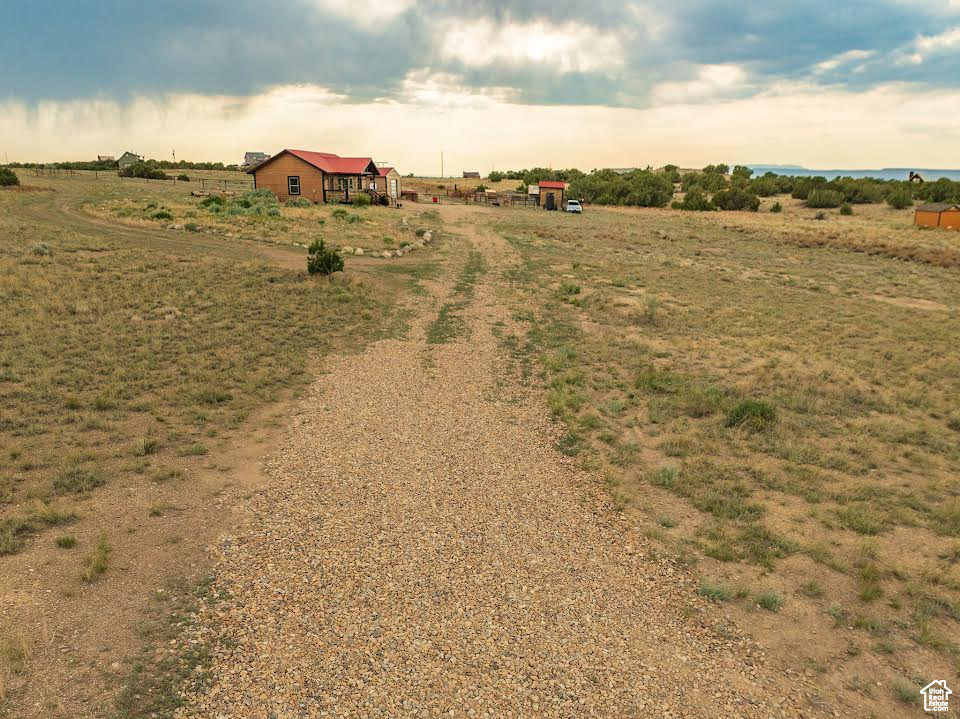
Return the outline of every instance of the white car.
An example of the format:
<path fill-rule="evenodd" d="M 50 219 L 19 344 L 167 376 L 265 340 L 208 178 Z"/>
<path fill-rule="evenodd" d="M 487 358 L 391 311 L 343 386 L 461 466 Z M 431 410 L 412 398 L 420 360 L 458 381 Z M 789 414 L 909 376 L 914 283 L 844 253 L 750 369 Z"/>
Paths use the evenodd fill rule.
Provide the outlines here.
<path fill-rule="evenodd" d="M 582 213 L 582 207 L 580 201 L 574 200 L 567 200 L 565 208 L 565 212 L 578 213 Z"/>

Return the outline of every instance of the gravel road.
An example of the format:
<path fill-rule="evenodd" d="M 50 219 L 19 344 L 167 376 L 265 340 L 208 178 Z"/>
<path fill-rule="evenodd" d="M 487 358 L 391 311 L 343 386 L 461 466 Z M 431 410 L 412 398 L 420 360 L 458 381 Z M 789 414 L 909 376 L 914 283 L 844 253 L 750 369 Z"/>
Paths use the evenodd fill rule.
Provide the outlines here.
<path fill-rule="evenodd" d="M 805 703 L 810 687 L 771 668 L 761 649 L 739 635 L 719 608 L 698 597 L 692 571 L 655 555 L 637 529 L 612 509 L 597 480 L 554 449 L 556 430 L 536 389 L 522 392 L 519 404 L 502 390 L 504 353 L 491 329 L 511 319 L 494 298 L 495 273 L 482 278 L 466 315 L 470 336 L 439 346 L 426 345 L 424 328 L 437 311 L 426 309 L 405 340 L 381 340 L 361 355 L 332 357 L 305 397 L 280 449 L 269 460 L 270 483 L 250 501 L 249 518 L 217 551 L 216 601 L 203 608 L 193 640 L 213 643 L 212 687 L 187 697 L 179 716 L 228 717 L 767 717 L 826 716 Z M 491 236 L 470 232 L 467 238 L 491 261 L 506 250 Z M 440 302 L 449 286 L 430 287 Z"/>

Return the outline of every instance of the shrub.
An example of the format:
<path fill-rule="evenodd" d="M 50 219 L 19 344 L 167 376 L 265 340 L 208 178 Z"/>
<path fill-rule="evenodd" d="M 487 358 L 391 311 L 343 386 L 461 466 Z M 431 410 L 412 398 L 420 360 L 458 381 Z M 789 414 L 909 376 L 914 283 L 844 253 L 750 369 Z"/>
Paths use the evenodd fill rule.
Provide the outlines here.
<path fill-rule="evenodd" d="M 36 256 L 52 256 L 52 250 L 47 244 L 43 243 L 38 243 L 33 246 L 32 250 L 32 254 Z"/>
<path fill-rule="evenodd" d="M 806 203 L 808 207 L 815 208 L 835 208 L 840 206 L 844 201 L 844 197 L 842 193 L 838 191 L 826 189 L 817 189 L 811 191 L 808 195 Z"/>
<path fill-rule="evenodd" d="M 209 208 L 212 206 L 222 207 L 226 204 L 226 200 L 223 196 L 217 195 L 211 195 L 203 199 L 200 203 L 200 207 Z"/>
<path fill-rule="evenodd" d="M 895 209 L 904 209 L 913 205 L 913 198 L 907 190 L 903 189 L 897 189 L 890 193 L 887 198 L 887 203 Z"/>
<path fill-rule="evenodd" d="M 756 603 L 762 608 L 772 612 L 778 612 L 782 605 L 782 599 L 774 590 L 766 590 L 755 597 Z"/>
<path fill-rule="evenodd" d="M 335 272 L 344 270 L 344 261 L 342 256 L 335 250 L 326 247 L 323 239 L 317 239 L 312 243 L 308 249 L 307 269 L 310 274 L 316 274 L 329 275 Z"/>
<path fill-rule="evenodd" d="M 852 206 L 849 203 L 845 202 L 840 206 L 840 214 L 846 216 L 850 216 L 854 214 Z"/>
<path fill-rule="evenodd" d="M 818 211 L 813 219 L 817 220 L 822 221 L 827 219 L 827 216 L 825 212 L 821 211 Z"/>
<path fill-rule="evenodd" d="M 0 186 L 20 186 L 20 181 L 16 173 L 8 168 L 0 168 Z"/>
<path fill-rule="evenodd" d="M 754 431 L 763 431 L 776 422 L 776 409 L 771 405 L 762 401 L 748 399 L 739 403 L 729 411 L 725 423 L 727 427 L 742 427 Z"/>
<path fill-rule="evenodd" d="M 714 194 L 712 201 L 720 210 L 737 211 L 751 211 L 755 212 L 758 210 L 760 203 L 759 197 L 748 190 L 737 188 L 732 188 L 719 191 Z"/>
<path fill-rule="evenodd" d="M 61 535 L 55 539 L 55 545 L 60 548 L 67 549 L 74 547 L 76 544 L 76 538 L 71 535 Z"/>
<path fill-rule="evenodd" d="M 777 201 L 770 208 L 770 213 L 778 213 L 782 212 L 783 208 L 781 202 Z"/>
<path fill-rule="evenodd" d="M 119 174 L 124 177 L 133 177 L 147 179 L 167 180 L 169 178 L 163 170 L 153 164 L 146 162 L 137 162 L 120 171 Z"/>
<path fill-rule="evenodd" d="M 343 208 L 337 208 L 332 211 L 331 215 L 334 219 L 341 220 L 345 219 L 349 213 Z"/>
<path fill-rule="evenodd" d="M 177 180 L 185 182 L 189 182 L 190 178 L 187 174 L 183 173 L 177 176 Z"/>
<path fill-rule="evenodd" d="M 73 469 L 62 473 L 54 479 L 53 484 L 55 492 L 60 495 L 85 492 L 104 484 L 104 480 L 100 477 L 88 471 L 80 469 Z"/>
<path fill-rule="evenodd" d="M 676 201 L 671 204 L 674 209 L 692 211 L 711 211 L 717 208 L 697 186 L 691 189 L 685 195 L 683 201 Z"/>
<path fill-rule="evenodd" d="M 301 197 L 289 199 L 286 203 L 287 206 L 290 207 L 302 208 L 311 207 L 313 203 L 309 199 Z"/>
<path fill-rule="evenodd" d="M 108 569 L 109 559 L 112 549 L 105 533 L 98 540 L 93 550 L 85 559 L 85 567 L 80 576 L 83 581 L 88 582 L 93 582 Z"/>
<path fill-rule="evenodd" d="M 503 180 L 505 177 L 504 173 L 496 171 L 490 171 L 488 178 L 492 183 L 497 183 Z"/>
<path fill-rule="evenodd" d="M 725 584 L 712 582 L 704 578 L 701 581 L 698 592 L 702 596 L 712 601 L 720 602 L 729 600 L 732 596 L 732 592 Z"/>
<path fill-rule="evenodd" d="M 415 232 L 415 236 L 418 237 L 423 237 L 426 232 L 427 231 L 423 228 L 418 228 Z"/>
<path fill-rule="evenodd" d="M 196 232 L 200 231 L 200 226 L 194 223 L 190 222 L 184 225 L 185 229 L 192 232 Z"/>
<path fill-rule="evenodd" d="M 370 195 L 365 193 L 361 193 L 354 196 L 352 203 L 356 207 L 369 207 L 372 203 Z"/>
<path fill-rule="evenodd" d="M 167 210 L 163 209 L 155 212 L 151 215 L 151 218 L 157 220 L 172 220 L 172 214 Z"/>

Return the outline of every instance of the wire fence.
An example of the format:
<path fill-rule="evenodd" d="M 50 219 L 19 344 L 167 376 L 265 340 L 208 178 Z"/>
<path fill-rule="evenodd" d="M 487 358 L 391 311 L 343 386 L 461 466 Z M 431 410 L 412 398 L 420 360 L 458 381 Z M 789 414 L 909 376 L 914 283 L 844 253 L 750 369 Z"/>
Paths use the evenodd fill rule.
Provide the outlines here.
<path fill-rule="evenodd" d="M 240 177 L 228 178 L 205 175 L 191 174 L 189 170 L 181 171 L 167 170 L 168 179 L 154 179 L 122 176 L 115 170 L 80 170 L 53 168 L 32 168 L 26 172 L 32 171 L 37 177 L 55 177 L 97 181 L 104 180 L 117 180 L 127 183 L 163 184 L 176 186 L 183 185 L 200 191 L 245 192 L 254 189 L 252 176 L 244 175 Z M 188 180 L 179 179 L 181 175 L 187 175 Z"/>

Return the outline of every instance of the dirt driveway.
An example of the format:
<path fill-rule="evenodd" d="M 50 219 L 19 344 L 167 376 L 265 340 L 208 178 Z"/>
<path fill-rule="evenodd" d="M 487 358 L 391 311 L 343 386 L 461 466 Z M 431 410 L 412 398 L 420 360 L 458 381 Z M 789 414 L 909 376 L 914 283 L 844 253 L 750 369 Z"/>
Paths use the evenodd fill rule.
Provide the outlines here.
<path fill-rule="evenodd" d="M 811 701 L 816 692 L 806 680 L 782 673 L 756 646 L 741 637 L 716 606 L 699 597 L 690 571 L 654 554 L 645 539 L 612 508 L 598 481 L 554 449 L 555 432 L 541 399 L 503 369 L 509 364 L 496 334 L 515 322 L 496 296 L 492 274 L 473 274 L 459 267 L 409 306 L 414 318 L 405 340 L 381 340 L 359 356 L 332 357 L 300 404 L 298 416 L 268 464 L 269 483 L 251 500 L 246 523 L 219 545 L 215 601 L 204 608 L 193 640 L 213 643 L 212 685 L 189 696 L 180 716 L 228 717 L 501 717 L 710 717 L 832 716 L 834 709 Z M 515 259 L 502 240 L 478 228 L 476 210 L 440 208 L 463 242 L 462 265 L 501 267 Z M 460 327 L 437 341 L 437 322 Z"/>

